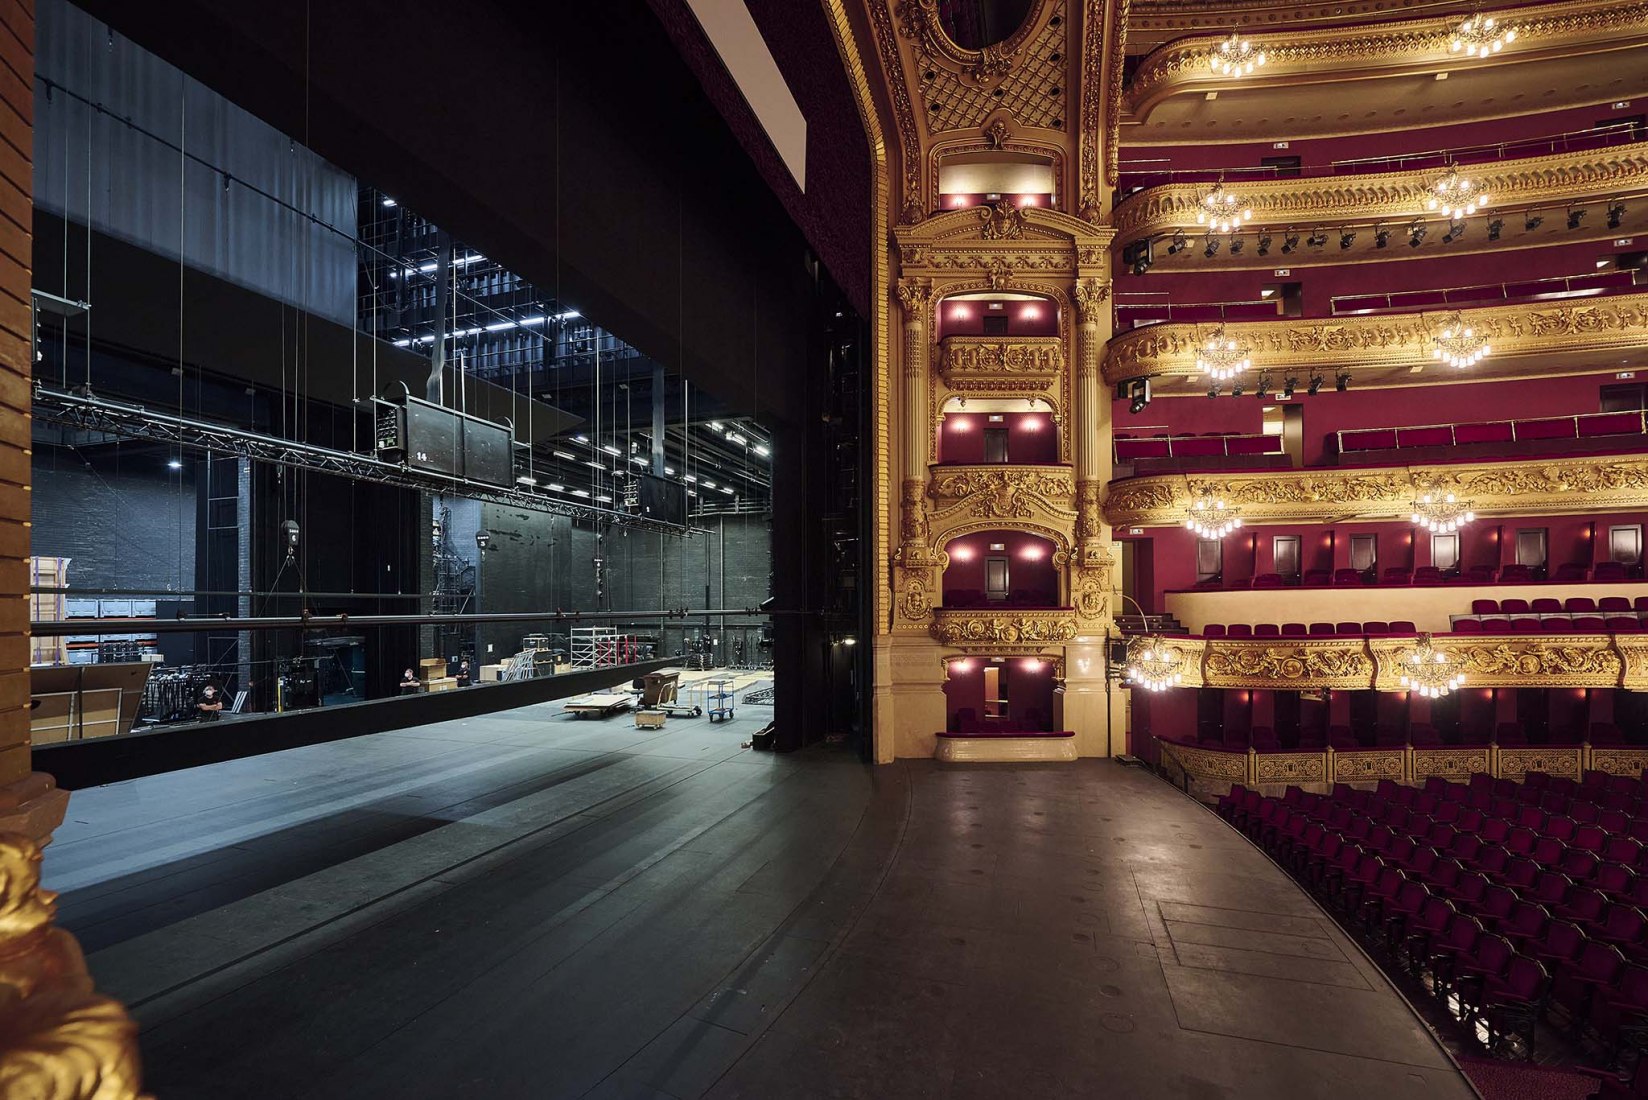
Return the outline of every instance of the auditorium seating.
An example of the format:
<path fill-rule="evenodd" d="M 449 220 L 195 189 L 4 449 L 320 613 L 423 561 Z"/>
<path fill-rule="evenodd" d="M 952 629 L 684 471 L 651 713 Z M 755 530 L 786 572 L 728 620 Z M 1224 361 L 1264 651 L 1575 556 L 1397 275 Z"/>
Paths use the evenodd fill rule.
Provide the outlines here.
<path fill-rule="evenodd" d="M 1628 576 L 1628 566 L 1618 562 L 1598 562 L 1593 565 L 1571 561 L 1552 567 L 1548 578 L 1537 578 L 1530 567 L 1524 565 L 1474 566 L 1447 573 L 1431 565 L 1413 569 L 1390 567 L 1376 574 L 1347 568 L 1305 570 L 1296 577 L 1269 572 L 1227 582 L 1215 577 L 1197 583 L 1196 587 L 1238 591 L 1253 588 L 1297 587 L 1304 588 L 1374 585 L 1385 587 L 1451 585 L 1488 586 L 1498 584 L 1534 585 L 1553 584 L 1622 583 L 1643 578 Z"/>
<path fill-rule="evenodd" d="M 1648 778 L 1588 771 L 1580 781 L 1530 771 L 1519 781 L 1475 774 L 1464 784 L 1433 777 L 1417 788 L 1382 779 L 1373 791 L 1337 783 L 1326 796 L 1289 786 L 1279 799 L 1237 785 L 1218 804 L 1219 814 L 1250 837 L 1323 902 L 1393 973 L 1404 972 L 1460 1023 L 1463 1036 L 1494 1054 L 1532 1058 L 1541 1021 L 1564 1035 L 1594 1064 L 1620 1065 L 1648 1050 L 1648 844 Z"/>

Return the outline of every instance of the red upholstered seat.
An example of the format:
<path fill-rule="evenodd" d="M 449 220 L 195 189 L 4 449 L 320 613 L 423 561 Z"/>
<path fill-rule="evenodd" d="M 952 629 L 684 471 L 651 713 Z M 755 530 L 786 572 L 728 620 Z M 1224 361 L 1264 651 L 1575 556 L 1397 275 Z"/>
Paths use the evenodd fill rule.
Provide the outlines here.
<path fill-rule="evenodd" d="M 1580 632 L 1600 632 L 1606 629 L 1604 619 L 1598 616 L 1589 615 L 1587 616 L 1577 616 L 1573 619 L 1571 629 Z"/>
<path fill-rule="evenodd" d="M 1301 586 L 1326 586 L 1332 583 L 1332 572 L 1324 569 L 1313 569 L 1305 572 L 1302 577 Z"/>
<path fill-rule="evenodd" d="M 1590 568 L 1582 563 L 1569 562 L 1561 565 L 1551 577 L 1552 581 L 1558 583 L 1582 583 L 1589 579 Z"/>
<path fill-rule="evenodd" d="M 1415 624 L 1411 621 L 1399 620 L 1390 622 L 1389 633 L 1415 633 Z"/>
<path fill-rule="evenodd" d="M 1592 570 L 1593 581 L 1622 581 L 1626 579 L 1626 567 L 1624 563 L 1610 561 L 1596 563 Z"/>
<path fill-rule="evenodd" d="M 1468 618 L 1458 618 L 1453 620 L 1452 625 L 1454 631 L 1460 633 L 1483 633 L 1483 623 L 1479 620 Z"/>
<path fill-rule="evenodd" d="M 1363 632 L 1370 634 L 1382 634 L 1390 632 L 1390 624 L 1384 621 L 1366 621 L 1363 625 Z"/>
<path fill-rule="evenodd" d="M 1502 567 L 1499 578 L 1502 583 L 1527 583 L 1532 581 L 1532 572 L 1528 566 L 1519 564 L 1511 564 Z"/>
<path fill-rule="evenodd" d="M 1254 631 L 1251 624 L 1229 624 L 1227 632 L 1227 636 L 1233 638 L 1248 638 L 1254 636 Z"/>
<path fill-rule="evenodd" d="M 1333 577 L 1334 586 L 1359 585 L 1364 584 L 1362 573 L 1356 569 L 1343 568 L 1335 571 Z"/>
<path fill-rule="evenodd" d="M 1255 624 L 1253 627 L 1253 637 L 1276 637 L 1280 635 L 1280 628 L 1275 624 Z"/>
<path fill-rule="evenodd" d="M 1575 629 L 1572 620 L 1566 616 L 1546 616 L 1540 620 L 1540 631 L 1547 633 L 1558 633 L 1569 632 Z"/>
<path fill-rule="evenodd" d="M 1594 600 L 1588 597 L 1569 597 L 1564 604 L 1564 610 L 1570 613 L 1591 613 L 1596 611 L 1596 605 Z"/>
<path fill-rule="evenodd" d="M 1412 571 L 1398 567 L 1393 567 L 1385 569 L 1380 582 L 1385 585 L 1406 585 L 1412 582 Z"/>
<path fill-rule="evenodd" d="M 1477 615 L 1484 615 L 1497 614 L 1500 609 L 1498 600 L 1489 599 L 1477 599 L 1472 601 L 1471 608 L 1471 613 Z"/>
<path fill-rule="evenodd" d="M 1541 621 L 1535 618 L 1527 617 L 1518 617 L 1511 620 L 1511 632 L 1520 634 L 1541 632 Z"/>
<path fill-rule="evenodd" d="M 1631 602 L 1627 597 L 1619 596 L 1607 596 L 1598 600 L 1598 610 L 1605 613 L 1616 612 L 1625 613 L 1632 611 Z"/>
<path fill-rule="evenodd" d="M 1579 436 L 1584 437 L 1624 434 L 1641 434 L 1644 429 L 1642 413 L 1633 411 L 1585 416 L 1579 419 Z"/>
<path fill-rule="evenodd" d="M 1529 609 L 1536 614 L 1553 614 L 1563 612 L 1563 607 L 1561 601 L 1555 598 L 1547 597 L 1533 599 Z"/>
<path fill-rule="evenodd" d="M 1482 633 L 1507 633 L 1511 631 L 1511 621 L 1503 617 L 1492 617 L 1481 620 L 1480 625 Z"/>
<path fill-rule="evenodd" d="M 1281 624 L 1280 632 L 1282 636 L 1296 637 L 1301 636 L 1305 636 L 1309 633 L 1305 623 L 1294 623 L 1285 623 Z"/>
<path fill-rule="evenodd" d="M 1611 616 L 1605 620 L 1605 630 L 1616 633 L 1628 633 L 1639 632 L 1641 628 L 1639 621 L 1635 617 L 1623 616 Z"/>
<path fill-rule="evenodd" d="M 1453 433 L 1451 428 L 1447 426 L 1404 428 L 1397 430 L 1397 445 L 1402 448 L 1444 446 L 1450 446 L 1453 441 Z"/>
<path fill-rule="evenodd" d="M 1226 628 L 1224 624 L 1209 623 L 1203 626 L 1202 633 L 1204 637 L 1226 637 Z"/>
<path fill-rule="evenodd" d="M 1308 630 L 1310 635 L 1333 635 L 1335 632 L 1334 624 L 1325 622 L 1315 622 L 1310 624 Z"/>
<path fill-rule="evenodd" d="M 1457 444 L 1507 442 L 1512 440 L 1513 434 L 1510 422 L 1487 422 L 1485 423 L 1462 424 L 1454 426 L 1454 437 Z"/>
<path fill-rule="evenodd" d="M 1363 633 L 1363 623 L 1347 621 L 1335 624 L 1334 629 L 1335 633 L 1339 635 L 1359 635 Z"/>
<path fill-rule="evenodd" d="M 1255 589 L 1281 587 L 1284 579 L 1278 574 L 1270 573 L 1256 575 L 1252 581 L 1251 587 Z"/>
<path fill-rule="evenodd" d="M 1528 601 L 1518 598 L 1503 599 L 1500 606 L 1502 613 L 1509 615 L 1524 614 L 1531 610 Z"/>
<path fill-rule="evenodd" d="M 1373 450 L 1394 449 L 1397 445 L 1396 430 L 1387 428 L 1340 432 L 1340 448 L 1342 452 Z"/>

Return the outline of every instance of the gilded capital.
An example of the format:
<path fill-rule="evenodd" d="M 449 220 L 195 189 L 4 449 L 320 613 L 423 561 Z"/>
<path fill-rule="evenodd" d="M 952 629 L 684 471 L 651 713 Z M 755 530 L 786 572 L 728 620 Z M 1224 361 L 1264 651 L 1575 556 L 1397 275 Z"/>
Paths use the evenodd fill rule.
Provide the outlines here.
<path fill-rule="evenodd" d="M 1102 309 L 1109 298 L 1110 290 L 1109 285 L 1097 279 L 1081 279 L 1076 281 L 1072 294 L 1077 310 L 1079 322 L 1084 325 L 1096 325 L 1102 321 Z"/>
<path fill-rule="evenodd" d="M 933 296 L 932 280 L 923 278 L 903 278 L 896 285 L 897 296 L 906 314 L 906 323 L 920 323 L 924 318 L 924 313 Z"/>

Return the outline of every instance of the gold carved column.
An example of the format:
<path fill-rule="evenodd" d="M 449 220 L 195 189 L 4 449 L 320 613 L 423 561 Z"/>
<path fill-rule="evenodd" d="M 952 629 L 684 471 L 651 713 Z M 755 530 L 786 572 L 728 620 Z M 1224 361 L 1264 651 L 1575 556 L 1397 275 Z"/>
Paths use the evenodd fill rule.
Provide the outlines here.
<path fill-rule="evenodd" d="M 1092 627 L 1110 619 L 1111 555 L 1102 512 L 1104 490 L 1112 474 L 1110 403 L 1105 392 L 1101 371 L 1110 286 L 1098 277 L 1078 279 L 1073 294 L 1078 322 L 1076 357 L 1075 412 L 1073 427 L 1077 508 L 1076 552 L 1072 565 L 1071 601 L 1085 621 L 1083 633 L 1094 633 Z"/>
<path fill-rule="evenodd" d="M 902 380 L 900 391 L 903 460 L 900 473 L 900 540 L 896 555 L 894 627 L 926 631 L 938 585 L 936 574 L 943 561 L 930 547 L 926 499 L 929 426 L 928 405 L 931 362 L 927 315 L 933 299 L 932 280 L 920 278 L 902 278 L 895 287 L 903 315 Z"/>

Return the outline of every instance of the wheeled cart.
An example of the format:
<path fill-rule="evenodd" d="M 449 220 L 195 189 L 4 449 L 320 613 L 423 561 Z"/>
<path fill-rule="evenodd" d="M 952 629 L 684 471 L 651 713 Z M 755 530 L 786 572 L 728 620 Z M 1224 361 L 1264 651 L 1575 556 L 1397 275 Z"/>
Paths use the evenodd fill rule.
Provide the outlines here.
<path fill-rule="evenodd" d="M 707 713 L 712 723 L 725 719 L 730 719 L 734 717 L 735 694 L 732 688 L 734 681 L 730 679 L 714 679 L 707 682 Z"/>
<path fill-rule="evenodd" d="M 642 708 L 659 710 L 671 717 L 700 717 L 703 713 L 703 707 L 699 704 L 681 699 L 679 683 L 680 669 L 667 669 L 647 674 L 643 677 Z"/>
<path fill-rule="evenodd" d="M 634 716 L 635 727 L 639 729 L 658 729 L 664 727 L 668 716 L 662 709 L 642 709 L 635 711 Z"/>
<path fill-rule="evenodd" d="M 629 708 L 633 702 L 633 696 L 627 694 L 605 693 L 595 693 L 569 699 L 563 703 L 563 709 L 579 717 L 605 717 Z"/>

